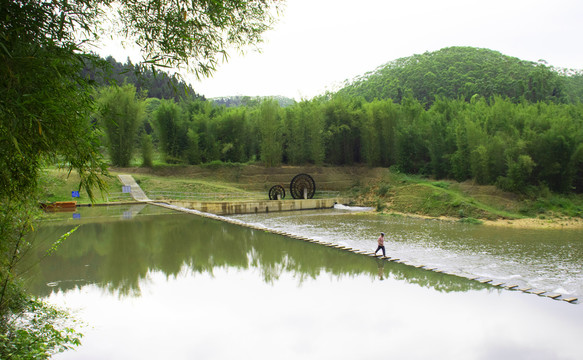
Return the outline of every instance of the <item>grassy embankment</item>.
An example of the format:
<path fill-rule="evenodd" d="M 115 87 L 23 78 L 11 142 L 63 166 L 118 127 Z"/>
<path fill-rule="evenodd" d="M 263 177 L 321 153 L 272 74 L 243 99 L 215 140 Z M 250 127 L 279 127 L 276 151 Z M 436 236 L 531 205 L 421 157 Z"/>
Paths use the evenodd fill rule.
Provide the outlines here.
<path fill-rule="evenodd" d="M 379 181 L 354 190 L 353 196 L 358 202 L 373 206 L 382 214 L 404 214 L 460 221 L 470 223 L 522 227 L 566 227 L 583 228 L 583 195 L 561 195 L 543 191 L 539 192 L 536 198 L 502 191 L 493 186 L 481 186 L 468 182 L 460 183 L 452 181 L 438 181 L 400 174 L 388 173 Z"/>
<path fill-rule="evenodd" d="M 494 187 L 448 181 L 434 181 L 419 177 L 393 173 L 386 169 L 373 169 L 365 167 L 292 167 L 266 168 L 254 165 L 209 166 L 158 166 L 152 169 L 143 168 L 111 169 L 112 178 L 107 180 L 110 190 L 102 197 L 98 195 L 97 202 L 126 201 L 131 200 L 128 194 L 121 194 L 121 185 L 117 179 L 116 174 L 132 174 L 141 187 L 153 199 L 170 199 L 185 198 L 207 200 L 228 200 L 267 199 L 269 187 L 279 183 L 286 188 L 295 174 L 308 173 L 316 180 L 316 196 L 324 197 L 329 190 L 335 195 L 351 199 L 351 204 L 371 206 L 383 215 L 410 215 L 440 218 L 473 223 L 490 223 L 519 226 L 555 227 L 560 226 L 583 227 L 583 195 L 560 195 L 542 192 L 535 198 L 503 192 Z M 50 168 L 45 171 L 41 184 L 43 188 L 42 201 L 71 201 L 71 191 L 77 189 L 79 178 L 74 172 L 68 177 L 65 171 Z M 81 192 L 80 204 L 90 202 L 86 194 Z"/>
<path fill-rule="evenodd" d="M 238 186 L 233 186 L 230 182 L 217 178 L 213 179 L 199 178 L 194 178 L 184 174 L 179 168 L 174 176 L 168 174 L 172 172 L 171 168 L 166 168 L 159 174 L 140 173 L 140 168 L 135 169 L 125 169 L 121 171 L 114 169 L 110 169 L 111 177 L 105 179 L 108 190 L 102 194 L 96 192 L 94 201 L 98 204 L 103 203 L 121 202 L 133 200 L 129 194 L 122 193 L 122 185 L 117 177 L 118 174 L 132 174 L 139 185 L 152 199 L 178 199 L 187 198 L 213 200 L 220 200 L 226 198 L 234 200 L 263 196 Z M 41 201 L 45 202 L 66 201 L 77 201 L 82 204 L 91 202 L 86 191 L 80 190 L 80 198 L 76 199 L 72 198 L 72 190 L 78 190 L 79 178 L 78 174 L 74 172 L 70 174 L 66 171 L 53 168 L 44 169 L 41 179 Z"/>

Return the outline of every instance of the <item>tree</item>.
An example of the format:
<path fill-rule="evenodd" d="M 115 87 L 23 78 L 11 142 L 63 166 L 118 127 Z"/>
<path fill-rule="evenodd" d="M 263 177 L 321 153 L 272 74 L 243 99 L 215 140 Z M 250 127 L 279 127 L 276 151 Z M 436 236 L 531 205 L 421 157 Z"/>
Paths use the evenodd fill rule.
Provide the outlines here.
<path fill-rule="evenodd" d="M 424 169 L 429 162 L 429 154 L 427 147 L 426 113 L 420 103 L 411 97 L 405 97 L 402 102 L 399 114 L 399 126 L 396 132 L 396 148 L 397 158 L 396 163 L 401 171 L 411 173 L 423 173 Z"/>
<path fill-rule="evenodd" d="M 580 143 L 576 149 L 571 158 L 571 172 L 573 191 L 580 194 L 583 193 L 583 143 Z"/>
<path fill-rule="evenodd" d="M 376 100 L 364 105 L 366 115 L 362 125 L 361 133 L 363 138 L 362 142 L 363 156 L 369 165 L 374 166 L 390 166 L 395 163 L 396 151 L 396 135 L 395 131 L 397 126 L 397 106 L 390 100 Z"/>
<path fill-rule="evenodd" d="M 340 97 L 332 100 L 324 105 L 323 114 L 326 130 L 327 152 L 326 157 L 328 162 L 339 165 L 346 164 L 352 164 L 360 161 L 360 136 L 358 128 L 363 116 L 363 112 L 358 101 L 349 101 L 345 98 Z"/>
<path fill-rule="evenodd" d="M 287 163 L 294 165 L 299 165 L 305 163 L 307 159 L 306 154 L 306 144 L 304 141 L 306 133 L 305 121 L 306 121 L 305 117 L 301 115 L 301 109 L 295 108 L 294 109 L 288 108 L 283 111 L 283 123 L 285 138 L 285 151 L 284 155 Z"/>
<path fill-rule="evenodd" d="M 173 163 L 180 162 L 180 159 L 186 146 L 186 132 L 183 125 L 181 108 L 172 100 L 163 100 L 157 109 L 154 115 L 154 120 L 155 128 L 157 131 L 161 149 L 165 153 L 167 161 Z"/>
<path fill-rule="evenodd" d="M 509 159 L 508 176 L 513 191 L 524 192 L 526 185 L 528 185 L 532 171 L 536 165 L 532 159 L 529 155 L 520 155 L 516 161 Z"/>
<path fill-rule="evenodd" d="M 295 110 L 294 112 L 296 117 L 295 132 L 301 134 L 297 139 L 302 145 L 302 151 L 303 163 L 308 162 L 321 165 L 324 160 L 325 155 L 324 134 L 324 118 L 321 110 L 322 106 L 316 99 L 311 101 L 302 101 L 294 106 Z"/>
<path fill-rule="evenodd" d="M 154 151 L 153 146 L 152 139 L 151 135 L 150 135 L 145 132 L 143 132 L 140 139 L 140 145 L 142 157 L 142 166 L 147 167 L 153 167 L 153 153 Z"/>
<path fill-rule="evenodd" d="M 261 34 L 273 24 L 272 8 L 277 5 L 277 1 L 253 0 L 224 1 L 204 0 L 191 1 L 185 0 L 169 1 L 147 0 L 129 0 L 118 3 L 117 14 L 123 26 L 120 30 L 125 37 L 133 39 L 145 55 L 146 63 L 168 67 L 182 66 L 200 76 L 208 76 L 214 71 L 220 60 L 228 58 L 227 48 L 240 50 L 249 45 L 255 45 L 261 42 Z"/>
<path fill-rule="evenodd" d="M 260 152 L 262 161 L 265 165 L 270 167 L 279 165 L 282 160 L 282 145 L 281 134 L 282 132 L 279 114 L 279 105 L 273 100 L 265 100 L 260 107 L 259 128 L 261 136 Z"/>
<path fill-rule="evenodd" d="M 71 170 L 75 169 L 81 177 L 80 187 L 85 188 L 92 199 L 94 187 L 104 190 L 103 175 L 107 175 L 107 167 L 98 150 L 99 144 L 90 117 L 93 107 L 91 81 L 80 74 L 85 63 L 104 64 L 84 52 L 101 35 L 115 4 L 123 33 L 133 38 L 141 48 L 147 64 L 153 66 L 184 66 L 199 76 L 211 74 L 219 60 L 227 57 L 226 49 L 232 46 L 237 49 L 260 42 L 262 32 L 266 30 L 272 21 L 271 9 L 275 1 L 256 0 L 220 2 L 208 0 L 190 1 L 180 0 L 171 2 L 152 0 L 147 1 L 135 0 L 115 2 L 108 0 L 0 0 L 0 210 L 0 312 L 0 358 L 11 358 L 10 353 L 4 353 L 24 339 L 20 335 L 33 333 L 20 330 L 31 324 L 13 321 L 14 317 L 29 311 L 35 312 L 36 308 L 23 291 L 17 286 L 18 274 L 14 265 L 29 246 L 24 237 L 32 228 L 35 189 L 41 168 L 48 161 L 61 163 Z M 76 342 L 63 335 L 52 348 L 44 347 L 45 341 L 29 338 L 36 358 L 44 358 L 61 345 Z"/>
<path fill-rule="evenodd" d="M 129 166 L 133 156 L 138 126 L 142 123 L 145 114 L 144 107 L 144 102 L 139 99 L 134 85 L 128 84 L 121 87 L 113 86 L 101 89 L 97 101 L 100 120 L 105 129 L 107 137 L 110 157 L 113 165 L 118 166 L 125 167 Z"/>
<path fill-rule="evenodd" d="M 187 138 L 188 144 L 186 154 L 186 159 L 189 164 L 200 164 L 201 160 L 198 135 L 194 128 L 189 128 L 187 131 Z"/>

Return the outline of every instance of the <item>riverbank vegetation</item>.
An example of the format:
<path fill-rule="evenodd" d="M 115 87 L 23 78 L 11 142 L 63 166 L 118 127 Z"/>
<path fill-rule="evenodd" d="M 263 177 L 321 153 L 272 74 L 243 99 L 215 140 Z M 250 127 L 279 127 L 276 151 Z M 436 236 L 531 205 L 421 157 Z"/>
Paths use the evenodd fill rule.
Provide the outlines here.
<path fill-rule="evenodd" d="M 437 181 L 419 176 L 390 172 L 381 178 L 364 186 L 353 187 L 352 193 L 358 203 L 373 207 L 382 214 L 393 214 L 410 215 L 476 224 L 484 224 L 541 228 L 562 226 L 580 228 L 583 224 L 583 196 L 579 194 L 558 194 L 547 191 L 535 197 L 504 191 L 492 185 L 480 185 L 472 181 L 459 182 L 450 180 Z"/>

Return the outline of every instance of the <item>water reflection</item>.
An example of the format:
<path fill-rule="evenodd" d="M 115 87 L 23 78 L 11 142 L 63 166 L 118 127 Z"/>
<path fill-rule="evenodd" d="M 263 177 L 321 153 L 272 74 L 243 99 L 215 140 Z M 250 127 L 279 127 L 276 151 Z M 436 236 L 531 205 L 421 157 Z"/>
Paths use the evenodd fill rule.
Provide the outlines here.
<path fill-rule="evenodd" d="M 179 275 L 185 265 L 191 272 L 213 274 L 216 268 L 259 269 L 263 280 L 268 283 L 274 283 L 284 273 L 291 273 L 300 285 L 308 278 L 313 279 L 326 272 L 340 278 L 366 275 L 372 280 L 390 277 L 443 291 L 463 291 L 488 287 L 459 277 L 446 275 L 380 260 L 283 237 L 260 231 L 190 215 L 174 214 L 170 215 L 143 216 L 127 221 L 85 223 L 68 239 L 60 247 L 57 253 L 37 265 L 36 275 L 31 281 L 32 292 L 44 297 L 57 290 L 64 291 L 90 283 L 124 296 L 140 296 L 140 280 L 147 279 L 149 271 L 162 271 L 167 277 Z M 70 225 L 57 224 L 44 227 L 36 233 L 37 239 L 54 239 L 70 229 Z M 47 240 L 39 250 L 40 255 L 51 243 Z M 83 217 L 86 221 L 91 218 L 89 214 Z"/>

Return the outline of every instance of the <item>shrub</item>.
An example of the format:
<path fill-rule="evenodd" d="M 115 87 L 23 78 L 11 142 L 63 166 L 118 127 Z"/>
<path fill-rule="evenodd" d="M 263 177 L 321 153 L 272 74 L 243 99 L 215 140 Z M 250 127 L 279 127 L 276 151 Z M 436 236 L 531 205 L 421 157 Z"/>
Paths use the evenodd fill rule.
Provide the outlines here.
<path fill-rule="evenodd" d="M 390 188 L 391 187 L 387 184 L 383 184 L 378 188 L 377 193 L 380 196 L 385 196 L 388 192 Z"/>

